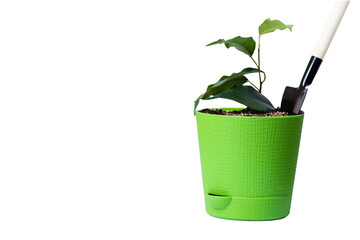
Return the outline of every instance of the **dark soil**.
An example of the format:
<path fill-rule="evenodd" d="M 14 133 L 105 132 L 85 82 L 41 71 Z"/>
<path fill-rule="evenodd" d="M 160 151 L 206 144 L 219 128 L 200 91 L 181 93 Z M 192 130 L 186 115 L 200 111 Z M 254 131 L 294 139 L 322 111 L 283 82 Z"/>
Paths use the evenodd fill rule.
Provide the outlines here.
<path fill-rule="evenodd" d="M 239 111 L 233 110 L 226 111 L 228 110 L 214 109 L 204 109 L 199 112 L 210 114 L 222 115 L 237 116 L 255 116 L 260 117 L 258 116 L 270 117 L 286 116 L 290 115 L 286 112 L 282 112 L 279 108 L 272 112 L 266 112 L 250 109 L 247 108 Z"/>

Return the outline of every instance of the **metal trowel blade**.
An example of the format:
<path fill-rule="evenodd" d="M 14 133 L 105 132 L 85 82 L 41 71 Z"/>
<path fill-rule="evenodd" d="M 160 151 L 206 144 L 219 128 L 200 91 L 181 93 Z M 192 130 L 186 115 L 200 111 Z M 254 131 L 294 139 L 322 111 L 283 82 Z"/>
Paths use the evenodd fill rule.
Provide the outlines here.
<path fill-rule="evenodd" d="M 281 104 L 281 111 L 287 112 L 291 114 L 298 114 L 300 111 L 307 93 L 307 89 L 305 88 L 304 87 L 301 91 L 299 88 L 287 87 L 286 86 L 283 96 Z"/>

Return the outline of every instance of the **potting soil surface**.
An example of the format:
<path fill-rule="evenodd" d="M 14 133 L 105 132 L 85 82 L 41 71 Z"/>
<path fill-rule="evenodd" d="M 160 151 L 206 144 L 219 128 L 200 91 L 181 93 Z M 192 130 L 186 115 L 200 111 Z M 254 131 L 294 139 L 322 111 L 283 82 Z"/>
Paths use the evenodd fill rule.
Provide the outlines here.
<path fill-rule="evenodd" d="M 222 115 L 237 116 L 258 116 L 256 117 L 262 116 L 266 117 L 273 116 L 277 117 L 280 116 L 286 116 L 290 115 L 286 112 L 282 112 L 279 108 L 272 112 L 266 112 L 245 108 L 247 109 L 239 110 L 241 111 L 232 110 L 212 109 L 204 109 L 199 112 L 210 114 Z"/>

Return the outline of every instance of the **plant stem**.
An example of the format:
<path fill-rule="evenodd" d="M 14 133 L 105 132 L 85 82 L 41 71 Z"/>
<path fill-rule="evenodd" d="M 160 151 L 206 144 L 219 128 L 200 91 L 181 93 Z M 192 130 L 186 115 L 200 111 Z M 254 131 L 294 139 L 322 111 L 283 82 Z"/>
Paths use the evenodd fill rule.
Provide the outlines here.
<path fill-rule="evenodd" d="M 255 60 L 254 60 L 252 56 L 250 56 L 250 57 L 258 69 L 259 69 L 259 67 Z"/>
<path fill-rule="evenodd" d="M 251 84 L 258 92 L 259 90 L 259 88 L 250 81 L 248 79 L 247 82 Z"/>
<path fill-rule="evenodd" d="M 261 83 L 264 83 L 266 79 L 266 75 L 263 71 L 262 73 L 264 74 L 264 81 L 263 79 Z"/>
<path fill-rule="evenodd" d="M 261 80 L 260 65 L 260 36 L 259 34 L 258 43 L 258 64 L 257 64 L 259 72 L 259 82 L 260 84 L 258 92 L 259 90 L 260 94 L 262 90 L 262 86 L 263 82 Z"/>
<path fill-rule="evenodd" d="M 264 78 L 262 82 L 263 83 L 264 83 L 266 79 L 266 75 L 265 72 L 261 72 L 264 74 Z"/>

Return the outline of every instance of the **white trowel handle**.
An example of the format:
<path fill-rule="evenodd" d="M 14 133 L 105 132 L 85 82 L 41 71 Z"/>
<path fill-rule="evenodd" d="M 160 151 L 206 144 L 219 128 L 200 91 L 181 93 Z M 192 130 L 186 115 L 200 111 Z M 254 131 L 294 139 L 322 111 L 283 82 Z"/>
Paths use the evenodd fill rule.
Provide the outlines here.
<path fill-rule="evenodd" d="M 329 46 L 341 21 L 349 3 L 349 1 L 337 1 L 328 21 L 317 44 L 310 60 L 308 64 L 300 84 L 299 89 L 303 90 L 304 89 L 311 84 L 323 60 Z"/>
<path fill-rule="evenodd" d="M 332 12 L 328 21 L 320 37 L 314 50 L 312 55 L 318 58 L 323 59 L 335 34 L 338 27 L 342 19 L 345 12 L 350 1 L 337 1 Z"/>

